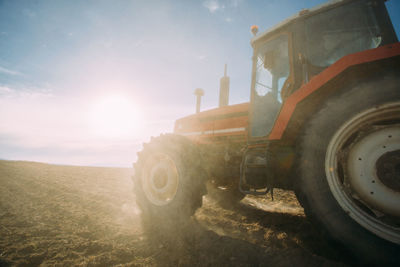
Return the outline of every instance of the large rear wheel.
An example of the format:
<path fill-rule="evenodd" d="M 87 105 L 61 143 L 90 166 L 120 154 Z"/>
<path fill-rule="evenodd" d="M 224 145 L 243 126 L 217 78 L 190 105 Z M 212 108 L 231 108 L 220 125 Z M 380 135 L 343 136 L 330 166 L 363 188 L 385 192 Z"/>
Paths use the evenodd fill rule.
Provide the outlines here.
<path fill-rule="evenodd" d="M 142 223 L 145 230 L 153 234 L 164 234 L 172 230 L 173 227 L 181 227 L 194 213 L 202 204 L 202 196 L 206 193 L 205 184 L 205 173 L 201 166 L 200 156 L 196 148 L 190 141 L 183 137 L 175 135 L 164 135 L 153 139 L 150 143 L 144 145 L 144 150 L 138 153 L 138 159 L 135 164 L 134 187 L 134 192 L 136 196 L 136 201 L 142 212 Z"/>
<path fill-rule="evenodd" d="M 358 85 L 350 90 L 329 100 L 309 121 L 301 138 L 298 161 L 300 178 L 297 187 L 297 193 L 307 215 L 331 237 L 346 247 L 359 261 L 376 264 L 388 263 L 399 264 L 400 238 L 400 96 L 399 79 L 394 76 Z"/>

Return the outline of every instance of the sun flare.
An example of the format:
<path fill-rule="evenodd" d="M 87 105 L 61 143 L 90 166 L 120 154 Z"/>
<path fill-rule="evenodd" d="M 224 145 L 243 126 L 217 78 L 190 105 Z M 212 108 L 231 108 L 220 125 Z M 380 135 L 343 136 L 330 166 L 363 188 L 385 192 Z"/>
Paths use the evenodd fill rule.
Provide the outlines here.
<path fill-rule="evenodd" d="M 90 122 L 93 133 L 98 136 L 108 138 L 117 138 L 128 137 L 142 129 L 142 119 L 140 115 L 140 110 L 136 104 L 129 97 L 122 95 L 108 95 L 100 98 L 95 101 L 90 111 Z"/>

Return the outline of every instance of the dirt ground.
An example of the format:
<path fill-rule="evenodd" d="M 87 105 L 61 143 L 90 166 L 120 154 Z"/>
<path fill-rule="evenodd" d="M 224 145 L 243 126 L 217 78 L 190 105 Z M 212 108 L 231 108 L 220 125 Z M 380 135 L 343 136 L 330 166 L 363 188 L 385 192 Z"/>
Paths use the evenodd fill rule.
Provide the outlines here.
<path fill-rule="evenodd" d="M 26 162 L 0 161 L 0 266 L 128 266 L 345 266 L 349 263 L 348 259 L 329 245 L 318 234 L 314 228 L 307 220 L 293 193 L 276 190 L 274 202 L 265 198 L 247 197 L 239 204 L 230 208 L 220 206 L 205 196 L 202 208 L 198 210 L 188 226 L 180 228 L 173 240 L 158 240 L 143 233 L 140 223 L 140 212 L 135 203 L 131 181 L 132 169 L 60 166 Z"/>

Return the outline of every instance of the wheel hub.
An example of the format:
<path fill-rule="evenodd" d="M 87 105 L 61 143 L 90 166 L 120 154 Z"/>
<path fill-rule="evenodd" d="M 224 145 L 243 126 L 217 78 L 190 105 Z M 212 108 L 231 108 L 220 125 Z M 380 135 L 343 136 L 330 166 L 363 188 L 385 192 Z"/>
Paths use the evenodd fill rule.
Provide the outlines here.
<path fill-rule="evenodd" d="M 163 206 L 169 204 L 173 200 L 176 195 L 178 189 L 179 183 L 179 176 L 178 171 L 174 162 L 168 155 L 162 153 L 158 153 L 149 157 L 146 162 L 143 170 L 142 181 L 143 190 L 148 200 L 153 204 L 159 206 Z"/>
<path fill-rule="evenodd" d="M 395 156 L 399 154 L 400 146 L 400 127 L 392 127 L 378 130 L 368 134 L 356 143 L 350 150 L 347 163 L 348 169 L 348 179 L 351 186 L 354 191 L 359 198 L 373 208 L 381 212 L 395 216 L 400 216 L 400 193 L 395 191 L 392 184 L 396 181 L 393 175 L 393 168 L 400 163 Z M 387 163 L 386 159 L 391 159 L 392 162 Z"/>
<path fill-rule="evenodd" d="M 400 244 L 400 169 L 400 103 L 390 103 L 366 110 L 351 118 L 339 128 L 331 139 L 327 149 L 325 161 L 325 172 L 330 189 L 337 202 L 349 216 L 366 229 L 380 237 L 395 243 Z"/>
<path fill-rule="evenodd" d="M 153 177 L 153 183 L 156 189 L 161 189 L 165 187 L 168 181 L 168 172 L 163 169 L 159 170 L 157 170 Z"/>
<path fill-rule="evenodd" d="M 386 186 L 397 192 L 400 192 L 400 149 L 395 151 L 389 152 L 380 157 L 377 162 L 376 167 L 377 171 L 377 175 L 381 182 Z"/>

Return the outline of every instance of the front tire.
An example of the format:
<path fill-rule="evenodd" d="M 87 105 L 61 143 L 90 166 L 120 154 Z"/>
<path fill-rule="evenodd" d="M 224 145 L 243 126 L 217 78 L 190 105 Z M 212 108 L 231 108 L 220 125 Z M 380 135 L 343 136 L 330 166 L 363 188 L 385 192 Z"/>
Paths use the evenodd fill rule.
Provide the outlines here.
<path fill-rule="evenodd" d="M 181 226 L 186 223 L 189 219 L 202 204 L 202 196 L 206 193 L 205 184 L 205 173 L 201 167 L 201 161 L 200 156 L 196 148 L 190 141 L 183 137 L 175 135 L 169 134 L 152 139 L 150 143 L 144 144 L 144 150 L 138 153 L 138 159 L 135 165 L 135 174 L 133 178 L 134 184 L 134 192 L 136 196 L 136 201 L 142 212 L 141 217 L 144 230 L 153 234 L 165 234 L 172 230 L 171 227 Z"/>
<path fill-rule="evenodd" d="M 329 100 L 309 121 L 301 138 L 298 154 L 299 178 L 296 191 L 308 217 L 320 227 L 324 233 L 341 244 L 355 256 L 358 261 L 375 264 L 389 263 L 395 264 L 400 262 L 398 252 L 400 248 L 400 191 L 398 187 L 400 162 L 400 96 L 399 79 L 395 76 L 390 76 L 385 79 L 377 80 L 359 85 Z"/>

